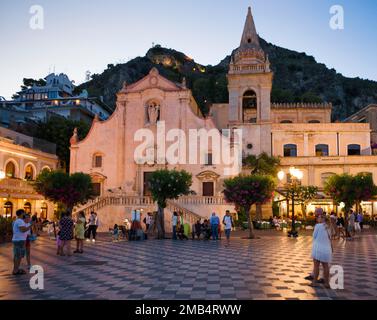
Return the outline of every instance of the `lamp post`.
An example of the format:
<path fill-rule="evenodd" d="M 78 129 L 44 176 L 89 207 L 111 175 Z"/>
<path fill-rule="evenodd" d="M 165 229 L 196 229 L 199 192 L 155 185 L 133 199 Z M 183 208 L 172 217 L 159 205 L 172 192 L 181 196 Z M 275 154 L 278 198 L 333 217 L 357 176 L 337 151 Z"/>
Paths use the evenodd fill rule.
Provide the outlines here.
<path fill-rule="evenodd" d="M 298 232 L 296 231 L 295 224 L 295 196 L 298 190 L 297 190 L 300 185 L 301 185 L 301 181 L 303 178 L 303 172 L 300 170 L 293 167 L 291 167 L 289 171 L 291 177 L 290 181 L 285 184 L 286 197 L 287 199 L 291 199 L 292 205 L 292 224 L 291 231 L 289 231 L 288 236 L 291 237 L 297 238 L 298 236 Z M 285 175 L 284 171 L 280 171 L 278 174 L 278 179 L 282 182 L 284 181 Z M 289 206 L 288 208 L 288 217 L 289 215 Z"/>

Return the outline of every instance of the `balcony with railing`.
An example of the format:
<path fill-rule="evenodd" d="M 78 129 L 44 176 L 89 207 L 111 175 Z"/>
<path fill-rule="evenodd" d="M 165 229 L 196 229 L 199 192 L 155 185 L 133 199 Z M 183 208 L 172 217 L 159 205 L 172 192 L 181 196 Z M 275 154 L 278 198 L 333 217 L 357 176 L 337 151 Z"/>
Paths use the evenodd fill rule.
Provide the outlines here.
<path fill-rule="evenodd" d="M 0 192 L 12 195 L 13 194 L 30 194 L 37 195 L 37 193 L 34 189 L 31 183 L 31 182 L 19 179 L 13 179 L 7 178 L 5 179 L 0 180 Z"/>

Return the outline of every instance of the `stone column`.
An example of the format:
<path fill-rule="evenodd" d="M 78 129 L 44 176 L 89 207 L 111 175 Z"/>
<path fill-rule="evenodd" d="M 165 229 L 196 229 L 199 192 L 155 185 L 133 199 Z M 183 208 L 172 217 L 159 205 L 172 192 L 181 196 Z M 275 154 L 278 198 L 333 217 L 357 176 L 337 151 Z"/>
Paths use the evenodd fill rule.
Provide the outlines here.
<path fill-rule="evenodd" d="M 4 153 L 2 152 L 0 152 L 0 170 L 4 170 L 5 172 L 5 168 L 4 165 L 5 167 L 4 158 Z"/>
<path fill-rule="evenodd" d="M 308 139 L 309 141 L 308 137 L 309 138 L 307 133 L 304 133 L 304 156 L 307 157 L 309 156 L 309 142 Z"/>

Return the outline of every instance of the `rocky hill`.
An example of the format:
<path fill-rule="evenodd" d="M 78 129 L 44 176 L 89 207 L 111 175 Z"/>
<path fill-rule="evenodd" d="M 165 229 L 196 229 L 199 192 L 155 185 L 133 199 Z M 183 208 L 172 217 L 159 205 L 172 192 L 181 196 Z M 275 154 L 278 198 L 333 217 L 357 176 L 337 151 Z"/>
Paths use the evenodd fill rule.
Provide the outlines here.
<path fill-rule="evenodd" d="M 269 56 L 274 74 L 273 90 L 271 98 L 273 102 L 332 102 L 334 107 L 333 114 L 333 120 L 342 120 L 371 103 L 377 103 L 377 82 L 358 78 L 347 78 L 338 73 L 333 69 L 329 69 L 323 64 L 319 63 L 311 56 L 279 47 L 260 39 L 262 48 Z M 103 96 L 105 102 L 111 106 L 115 106 L 116 93 L 120 90 L 124 81 L 132 83 L 147 75 L 152 67 L 157 67 L 162 75 L 175 82 L 181 82 L 186 77 L 188 87 L 192 89 L 195 98 L 204 114 L 208 113 L 209 108 L 212 103 L 219 103 L 228 102 L 227 81 L 226 77 L 230 56 L 227 57 L 215 66 L 205 66 L 198 63 L 183 53 L 157 45 L 149 50 L 144 57 L 138 57 L 124 64 L 113 65 L 109 64 L 107 69 L 101 74 L 94 74 L 91 80 L 79 86 L 77 90 L 87 89 L 92 96 Z"/>

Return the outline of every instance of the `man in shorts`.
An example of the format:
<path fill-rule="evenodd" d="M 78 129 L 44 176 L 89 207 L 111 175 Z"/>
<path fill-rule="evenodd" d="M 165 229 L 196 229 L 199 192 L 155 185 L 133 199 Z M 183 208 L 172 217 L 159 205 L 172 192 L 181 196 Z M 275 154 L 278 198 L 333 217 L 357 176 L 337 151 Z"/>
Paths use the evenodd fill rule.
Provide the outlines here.
<path fill-rule="evenodd" d="M 20 265 L 22 260 L 25 256 L 26 252 L 26 242 L 28 231 L 32 229 L 32 225 L 27 226 L 27 225 L 24 221 L 25 212 L 23 209 L 19 209 L 16 213 L 17 218 L 13 224 L 13 235 L 12 239 L 13 247 L 14 262 L 13 275 L 21 275 L 26 274 L 26 270 L 20 269 Z"/>

